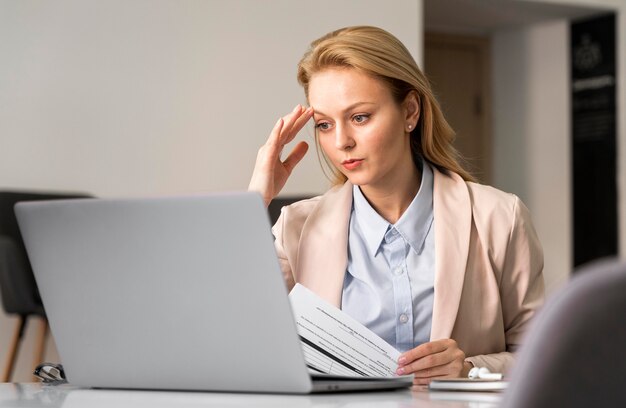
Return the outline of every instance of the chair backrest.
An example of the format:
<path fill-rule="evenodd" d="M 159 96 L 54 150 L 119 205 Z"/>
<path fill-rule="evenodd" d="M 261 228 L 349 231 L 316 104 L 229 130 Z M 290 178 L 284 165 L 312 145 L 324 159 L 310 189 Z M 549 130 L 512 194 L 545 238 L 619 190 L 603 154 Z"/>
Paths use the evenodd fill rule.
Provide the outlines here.
<path fill-rule="evenodd" d="M 505 395 L 502 406 L 515 408 L 576 407 L 604 406 L 611 407 L 626 407 L 626 264 L 612 260 L 595 263 L 580 269 L 566 286 L 547 301 L 531 326 L 512 373 L 510 386 Z"/>
<path fill-rule="evenodd" d="M 39 294 L 14 211 L 14 207 L 17 202 L 24 201 L 84 198 L 92 196 L 82 193 L 39 192 L 19 191 L 0 191 L 0 289 L 3 307 L 6 313 L 26 315 L 33 314 L 44 315 L 44 311 Z"/>

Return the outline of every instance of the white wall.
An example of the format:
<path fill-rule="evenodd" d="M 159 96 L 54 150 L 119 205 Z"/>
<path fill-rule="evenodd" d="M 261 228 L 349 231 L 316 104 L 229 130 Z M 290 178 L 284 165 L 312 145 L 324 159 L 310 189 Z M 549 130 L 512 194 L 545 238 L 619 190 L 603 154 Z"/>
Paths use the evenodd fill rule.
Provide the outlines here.
<path fill-rule="evenodd" d="M 557 21 L 497 32 L 492 37 L 492 55 L 494 123 L 493 129 L 494 185 L 504 190 L 516 193 L 530 209 L 536 229 L 544 248 L 545 258 L 544 276 L 548 294 L 567 279 L 571 269 L 572 247 L 571 242 L 570 111 L 568 53 L 569 23 L 565 21 Z"/>
<path fill-rule="evenodd" d="M 392 7 L 376 0 L 335 2 L 331 0 L 311 2 L 286 0 L 182 1 L 123 0 L 105 1 L 83 0 L 49 2 L 18 0 L 0 3 L 0 186 L 7 187 L 83 190 L 102 196 L 161 194 L 246 188 L 258 149 L 278 117 L 305 100 L 295 78 L 296 64 L 312 40 L 329 31 L 346 25 L 367 24 L 382 26 L 398 36 L 416 56 L 421 54 L 421 13 L 416 0 L 396 1 Z M 328 186 L 312 150 L 285 190 L 291 193 L 320 193 Z"/>
<path fill-rule="evenodd" d="M 277 118 L 305 100 L 295 78 L 296 64 L 312 40 L 333 29 L 356 24 L 378 25 L 397 35 L 420 62 L 422 53 L 422 9 L 420 0 L 395 0 L 392 5 L 376 0 L 270 0 L 177 1 L 161 0 L 63 0 L 52 2 L 36 0 L 3 0 L 0 4 L 0 188 L 83 190 L 101 196 L 129 196 L 171 194 L 246 188 L 257 151 Z M 312 149 L 286 187 L 285 192 L 306 194 L 323 192 L 327 186 Z M 4 362 L 11 321 L 0 314 L 0 367 Z M 17 380 L 29 380 L 30 358 L 21 355 Z M 27 342 L 32 345 L 32 335 L 29 331 Z M 311 133 L 302 137 L 312 142 Z"/>

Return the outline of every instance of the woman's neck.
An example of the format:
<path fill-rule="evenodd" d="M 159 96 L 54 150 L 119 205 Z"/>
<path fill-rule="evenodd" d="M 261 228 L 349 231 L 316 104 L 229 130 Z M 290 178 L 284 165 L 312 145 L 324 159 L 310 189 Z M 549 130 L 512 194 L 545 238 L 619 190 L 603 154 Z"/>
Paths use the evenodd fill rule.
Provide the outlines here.
<path fill-rule="evenodd" d="M 417 167 L 413 164 L 410 171 L 403 173 L 401 177 L 396 177 L 395 183 L 387 183 L 382 187 L 377 187 L 369 185 L 361 186 L 360 188 L 363 194 L 372 207 L 386 220 L 391 224 L 395 224 L 410 205 L 419 190 L 421 183 L 421 173 Z"/>

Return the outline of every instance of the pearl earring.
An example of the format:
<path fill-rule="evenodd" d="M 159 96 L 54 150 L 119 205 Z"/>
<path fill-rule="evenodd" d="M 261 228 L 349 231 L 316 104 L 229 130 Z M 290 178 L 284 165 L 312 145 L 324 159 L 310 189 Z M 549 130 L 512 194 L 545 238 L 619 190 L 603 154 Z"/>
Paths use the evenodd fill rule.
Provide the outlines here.
<path fill-rule="evenodd" d="M 408 125 L 408 129 L 411 130 L 412 129 L 412 125 Z"/>

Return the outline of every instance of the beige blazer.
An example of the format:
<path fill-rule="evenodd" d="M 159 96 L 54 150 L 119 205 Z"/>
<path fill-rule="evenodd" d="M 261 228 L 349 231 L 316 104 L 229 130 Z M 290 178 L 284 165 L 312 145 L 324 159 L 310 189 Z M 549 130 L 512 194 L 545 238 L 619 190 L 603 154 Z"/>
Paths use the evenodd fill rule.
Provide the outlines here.
<path fill-rule="evenodd" d="M 433 199 L 435 234 L 435 268 L 434 295 L 431 340 L 453 338 L 475 366 L 484 366 L 495 372 L 506 372 L 513 362 L 513 352 L 518 346 L 530 320 L 542 302 L 544 297 L 543 264 L 543 252 L 526 207 L 515 195 L 505 193 L 491 187 L 465 181 L 455 173 L 445 174 L 435 169 Z M 326 194 L 285 207 L 273 229 L 278 256 L 289 290 L 298 281 L 335 306 L 340 307 L 344 277 L 346 271 L 349 222 L 352 202 L 352 185 L 348 182 L 330 190 Z"/>

